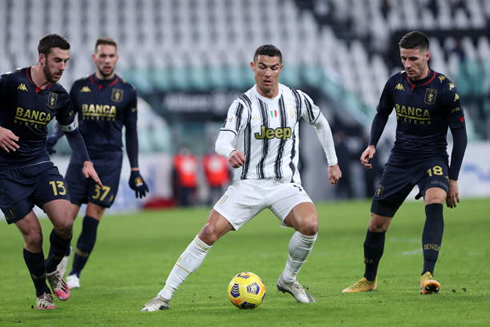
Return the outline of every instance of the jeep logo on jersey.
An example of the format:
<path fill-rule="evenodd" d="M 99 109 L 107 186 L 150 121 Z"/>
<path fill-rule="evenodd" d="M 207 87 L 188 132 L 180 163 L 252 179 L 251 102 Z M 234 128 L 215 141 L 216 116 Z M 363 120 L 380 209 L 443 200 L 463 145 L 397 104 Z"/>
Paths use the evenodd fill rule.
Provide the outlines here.
<path fill-rule="evenodd" d="M 263 124 L 260 128 L 260 133 L 255 133 L 255 138 L 260 140 L 265 138 L 270 139 L 276 138 L 281 139 L 284 141 L 290 138 L 292 134 L 292 130 L 289 126 L 284 128 L 280 127 L 275 129 L 271 128 L 266 128 Z"/>
<path fill-rule="evenodd" d="M 123 97 L 123 90 L 121 89 L 114 88 L 112 91 L 111 100 L 115 102 L 121 102 Z"/>

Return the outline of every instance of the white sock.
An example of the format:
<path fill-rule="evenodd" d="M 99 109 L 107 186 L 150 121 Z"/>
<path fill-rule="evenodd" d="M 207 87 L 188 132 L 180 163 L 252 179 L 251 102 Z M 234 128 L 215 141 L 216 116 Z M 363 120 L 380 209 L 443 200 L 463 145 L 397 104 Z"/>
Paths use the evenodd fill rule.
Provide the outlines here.
<path fill-rule="evenodd" d="M 310 253 L 317 238 L 317 234 L 313 235 L 304 235 L 296 231 L 291 238 L 289 245 L 289 255 L 284 270 L 282 274 L 282 280 L 288 283 L 294 282 L 298 273 L 305 262 L 309 254 Z"/>
<path fill-rule="evenodd" d="M 174 266 L 167 279 L 164 288 L 157 294 L 160 296 L 168 300 L 172 298 L 173 294 L 191 273 L 195 272 L 201 265 L 211 246 L 206 244 L 196 236 L 179 258 Z"/>

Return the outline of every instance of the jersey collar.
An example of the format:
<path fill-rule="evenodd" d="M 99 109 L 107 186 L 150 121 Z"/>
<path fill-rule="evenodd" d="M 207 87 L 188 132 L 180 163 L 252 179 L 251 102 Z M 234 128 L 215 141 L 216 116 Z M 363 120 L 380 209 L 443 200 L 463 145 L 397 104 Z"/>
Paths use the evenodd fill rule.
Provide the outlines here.
<path fill-rule="evenodd" d="M 47 90 L 53 85 L 50 83 L 48 83 L 46 87 L 43 89 L 39 87 L 33 82 L 31 74 L 31 67 L 29 66 L 30 67 L 26 67 L 25 72 L 26 70 L 26 76 L 29 82 L 34 86 L 36 94 L 37 93 L 39 93 L 45 90 Z"/>
<path fill-rule="evenodd" d="M 411 80 L 408 76 L 408 74 L 406 75 L 406 79 L 412 90 L 414 90 L 416 86 L 417 87 L 421 87 L 427 85 L 433 81 L 436 76 L 436 72 L 431 70 L 430 69 L 428 76 L 423 79 L 414 81 L 415 80 Z"/>
<path fill-rule="evenodd" d="M 102 80 L 97 78 L 95 74 L 96 73 L 94 73 L 89 76 L 90 81 L 97 86 L 99 90 L 101 90 L 106 87 L 110 87 L 114 85 L 119 81 L 119 78 L 116 74 L 112 79 L 108 80 Z"/>

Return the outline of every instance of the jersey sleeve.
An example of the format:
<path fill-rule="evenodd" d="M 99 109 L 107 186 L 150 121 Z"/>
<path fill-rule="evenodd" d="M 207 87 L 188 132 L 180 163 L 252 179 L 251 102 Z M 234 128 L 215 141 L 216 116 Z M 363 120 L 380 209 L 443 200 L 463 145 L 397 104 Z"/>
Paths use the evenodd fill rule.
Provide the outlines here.
<path fill-rule="evenodd" d="M 444 108 L 446 108 L 449 119 L 449 125 L 451 129 L 456 129 L 460 128 L 465 127 L 465 121 L 464 112 L 461 105 L 459 93 L 453 83 L 449 81 L 447 85 L 446 93 L 444 91 L 444 99 L 443 97 Z"/>
<path fill-rule="evenodd" d="M 313 125 L 317 120 L 321 113 L 320 109 L 307 94 L 299 90 L 297 91 L 300 95 L 302 101 L 301 106 L 301 117 L 306 120 L 309 124 Z"/>
<path fill-rule="evenodd" d="M 220 132 L 228 131 L 234 133 L 235 137 L 245 125 L 249 114 L 249 112 L 245 104 L 241 101 L 237 99 L 230 106 L 227 113 L 227 116 L 220 129 Z"/>
<path fill-rule="evenodd" d="M 132 87 L 130 95 L 130 99 L 125 109 L 124 116 L 124 122 L 125 126 L 133 125 L 135 126 L 137 122 L 137 94 L 136 90 Z"/>
<path fill-rule="evenodd" d="M 393 82 L 393 77 L 389 79 L 388 80 L 385 85 L 379 100 L 377 108 L 377 113 L 386 117 L 390 115 L 394 107 L 394 102 L 392 93 L 394 89 Z"/>
<path fill-rule="evenodd" d="M 137 94 L 135 89 L 133 88 L 131 93 L 131 97 L 125 109 L 124 124 L 126 128 L 125 136 L 126 144 L 126 149 L 131 168 L 135 168 L 139 167 L 138 158 L 139 146 L 138 142 L 137 123 Z"/>
<path fill-rule="evenodd" d="M 60 93 L 61 103 L 56 115 L 57 120 L 60 125 L 61 130 L 64 132 L 71 132 L 76 129 L 75 118 L 75 109 L 72 102 L 69 97 L 68 93 L 64 92 L 65 93 Z"/>
<path fill-rule="evenodd" d="M 2 74 L 4 75 L 0 75 L 0 101 L 2 104 L 5 100 L 6 95 L 10 93 L 8 80 L 9 78 L 9 74 Z"/>
<path fill-rule="evenodd" d="M 69 96 L 71 101 L 73 105 L 73 109 L 76 111 L 78 110 L 76 104 L 78 99 L 77 96 L 78 96 L 80 92 L 75 91 L 78 90 L 79 90 L 78 83 L 79 85 L 78 81 L 75 81 L 70 90 Z"/>

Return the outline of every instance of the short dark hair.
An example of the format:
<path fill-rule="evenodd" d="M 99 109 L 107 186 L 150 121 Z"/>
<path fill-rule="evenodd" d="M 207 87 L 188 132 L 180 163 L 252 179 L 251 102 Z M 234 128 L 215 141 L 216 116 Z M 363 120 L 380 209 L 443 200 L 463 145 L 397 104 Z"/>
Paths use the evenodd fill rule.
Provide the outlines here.
<path fill-rule="evenodd" d="M 254 62 L 256 61 L 259 55 L 264 55 L 272 57 L 279 57 L 280 61 L 281 64 L 282 62 L 282 54 L 280 50 L 275 46 L 271 44 L 266 44 L 257 48 L 256 50 L 253 58 Z"/>
<path fill-rule="evenodd" d="M 68 50 L 70 49 L 70 45 L 68 41 L 63 37 L 57 34 L 48 34 L 43 37 L 39 40 L 38 49 L 38 53 L 40 54 L 44 54 L 47 56 L 50 52 L 52 48 L 59 48 L 63 50 Z"/>
<path fill-rule="evenodd" d="M 97 51 L 97 47 L 100 45 L 111 45 L 117 48 L 117 44 L 115 40 L 115 39 L 108 37 L 101 37 L 97 39 L 95 46 L 95 51 Z"/>
<path fill-rule="evenodd" d="M 399 47 L 406 49 L 411 49 L 418 48 L 421 50 L 428 50 L 429 48 L 429 40 L 428 36 L 424 33 L 419 31 L 413 31 L 404 35 L 399 42 Z"/>

